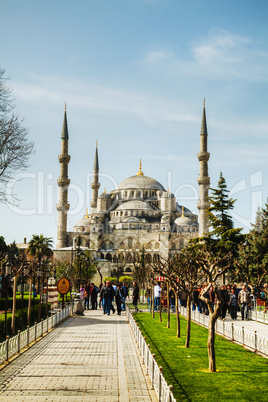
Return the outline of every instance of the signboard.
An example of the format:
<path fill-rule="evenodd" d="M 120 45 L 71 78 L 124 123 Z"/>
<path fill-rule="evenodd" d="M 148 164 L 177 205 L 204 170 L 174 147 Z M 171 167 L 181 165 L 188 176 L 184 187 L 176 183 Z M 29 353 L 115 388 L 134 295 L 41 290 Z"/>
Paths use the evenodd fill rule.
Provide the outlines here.
<path fill-rule="evenodd" d="M 63 295 L 68 293 L 70 289 L 70 282 L 67 278 L 63 277 L 62 278 L 61 277 L 57 283 L 57 288 L 58 292 L 62 294 Z"/>

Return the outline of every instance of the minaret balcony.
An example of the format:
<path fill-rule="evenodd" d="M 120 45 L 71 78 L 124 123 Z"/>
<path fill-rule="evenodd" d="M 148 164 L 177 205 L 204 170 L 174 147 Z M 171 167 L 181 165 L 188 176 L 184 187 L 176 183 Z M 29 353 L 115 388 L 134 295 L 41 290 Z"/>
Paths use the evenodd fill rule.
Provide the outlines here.
<path fill-rule="evenodd" d="M 61 187 L 68 187 L 70 183 L 70 179 L 66 178 L 59 178 L 57 181 L 58 186 Z"/>
<path fill-rule="evenodd" d="M 206 176 L 202 176 L 204 177 L 198 177 L 197 181 L 199 185 L 204 185 L 209 186 L 210 184 L 210 177 Z"/>
<path fill-rule="evenodd" d="M 100 187 L 100 183 L 91 183 L 91 188 L 95 190 L 98 190 Z"/>
<path fill-rule="evenodd" d="M 58 203 L 56 207 L 57 207 L 57 211 L 67 212 L 69 209 L 70 208 L 70 204 L 69 203 L 63 204 L 65 205 Z"/>
<path fill-rule="evenodd" d="M 197 154 L 198 158 L 199 161 L 202 162 L 207 162 L 209 160 L 210 154 L 209 152 L 201 152 Z"/>
<path fill-rule="evenodd" d="M 58 158 L 59 162 L 62 163 L 66 163 L 68 164 L 71 158 L 70 155 L 59 155 Z"/>

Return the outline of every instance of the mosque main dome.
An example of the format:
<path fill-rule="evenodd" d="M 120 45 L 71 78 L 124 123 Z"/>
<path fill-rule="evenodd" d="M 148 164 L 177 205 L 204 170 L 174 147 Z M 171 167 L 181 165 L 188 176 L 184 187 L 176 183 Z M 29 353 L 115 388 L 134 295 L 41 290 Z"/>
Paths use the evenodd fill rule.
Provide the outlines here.
<path fill-rule="evenodd" d="M 125 179 L 117 186 L 116 190 L 135 189 L 145 189 L 156 190 L 165 191 L 164 187 L 157 181 L 154 179 L 148 176 L 142 175 L 136 175 Z"/>

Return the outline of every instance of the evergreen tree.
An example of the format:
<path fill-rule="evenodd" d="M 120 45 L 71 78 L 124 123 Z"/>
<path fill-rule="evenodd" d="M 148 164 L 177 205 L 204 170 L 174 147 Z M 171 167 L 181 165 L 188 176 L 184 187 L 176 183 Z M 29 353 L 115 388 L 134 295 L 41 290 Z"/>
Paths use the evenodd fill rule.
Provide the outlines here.
<path fill-rule="evenodd" d="M 228 198 L 228 191 L 226 182 L 221 171 L 220 176 L 218 183 L 218 188 L 214 189 L 209 189 L 212 191 L 212 195 L 209 199 L 210 203 L 210 206 L 207 211 L 208 217 L 212 228 L 211 235 L 219 239 L 227 231 L 233 229 L 233 223 L 232 218 L 229 213 L 230 210 L 234 208 L 234 204 L 236 200 Z"/>

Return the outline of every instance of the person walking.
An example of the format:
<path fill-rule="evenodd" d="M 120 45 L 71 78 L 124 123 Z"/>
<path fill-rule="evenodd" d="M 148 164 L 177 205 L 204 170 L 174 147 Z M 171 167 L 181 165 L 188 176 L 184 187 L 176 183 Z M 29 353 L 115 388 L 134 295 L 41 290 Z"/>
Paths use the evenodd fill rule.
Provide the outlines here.
<path fill-rule="evenodd" d="M 113 287 L 110 282 L 111 281 L 106 281 L 105 287 L 104 285 L 102 289 L 103 297 L 103 313 L 109 315 L 110 315 L 111 306 L 112 304 L 112 300 L 114 296 L 114 291 Z"/>
<path fill-rule="evenodd" d="M 246 290 L 246 286 L 244 285 L 243 284 L 242 290 L 239 292 L 238 297 L 238 303 L 240 307 L 241 311 L 242 320 L 244 320 L 244 317 L 247 321 L 248 317 L 248 313 L 251 302 L 250 294 L 248 290 Z"/>
<path fill-rule="evenodd" d="M 139 298 L 139 288 L 136 281 L 134 281 L 133 284 L 133 292 L 132 294 L 133 304 L 135 308 L 135 312 L 136 310 L 138 313 L 138 309 L 137 305 Z"/>
<path fill-rule="evenodd" d="M 236 299 L 235 289 L 232 287 L 230 292 L 229 299 L 230 314 L 232 319 L 237 319 L 237 297 Z"/>
<path fill-rule="evenodd" d="M 122 301 L 121 310 L 124 311 L 125 311 L 125 302 L 127 294 L 127 289 L 125 285 L 125 282 L 123 282 L 123 284 L 121 288 L 122 297 Z"/>
<path fill-rule="evenodd" d="M 222 320 L 224 321 L 225 319 L 228 306 L 229 300 L 228 292 L 226 286 L 227 285 L 222 285 L 220 292 L 223 303 L 222 307 L 221 316 Z"/>
<path fill-rule="evenodd" d="M 155 311 L 158 311 L 159 309 L 161 293 L 161 288 L 159 284 L 159 281 L 154 287 L 154 307 Z"/>
<path fill-rule="evenodd" d="M 117 315 L 121 315 L 121 305 L 123 301 L 123 292 L 121 286 L 120 288 L 120 284 L 118 284 L 117 287 L 115 294 L 115 298 L 117 309 Z"/>
<path fill-rule="evenodd" d="M 97 294 L 99 291 L 99 289 L 94 285 L 96 284 L 92 283 L 91 290 L 91 298 L 92 310 L 96 310 L 97 308 Z"/>

